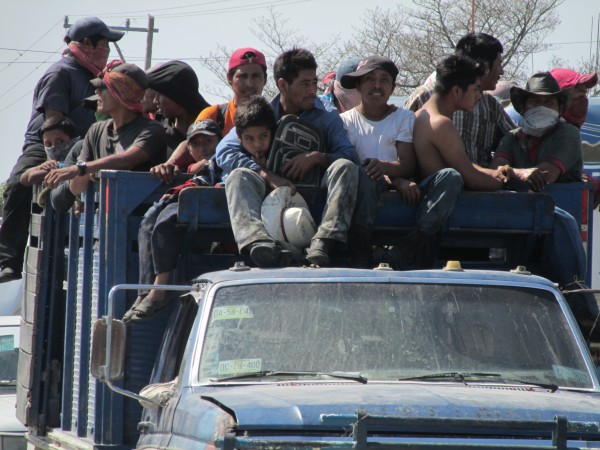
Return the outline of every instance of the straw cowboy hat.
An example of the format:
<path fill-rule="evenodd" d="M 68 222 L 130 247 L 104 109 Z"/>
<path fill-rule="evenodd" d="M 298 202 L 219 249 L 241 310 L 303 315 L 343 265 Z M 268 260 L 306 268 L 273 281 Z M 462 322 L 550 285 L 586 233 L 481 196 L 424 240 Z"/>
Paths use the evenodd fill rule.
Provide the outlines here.
<path fill-rule="evenodd" d="M 558 100 L 559 108 L 560 113 L 564 112 L 569 106 L 572 100 L 572 89 L 568 88 L 561 90 L 557 81 L 549 72 L 542 72 L 533 75 L 528 81 L 524 89 L 519 87 L 512 87 L 510 90 L 510 96 L 512 104 L 515 109 L 519 114 L 523 115 L 525 104 L 528 98 L 534 95 L 543 96 L 556 96 Z"/>
<path fill-rule="evenodd" d="M 308 247 L 312 238 L 316 232 L 317 228 L 314 220 L 311 215 L 306 202 L 298 192 L 292 197 L 290 187 L 281 187 L 272 191 L 264 200 L 261 210 L 261 217 L 266 230 L 271 237 L 285 248 L 294 252 L 301 252 L 303 248 Z"/>

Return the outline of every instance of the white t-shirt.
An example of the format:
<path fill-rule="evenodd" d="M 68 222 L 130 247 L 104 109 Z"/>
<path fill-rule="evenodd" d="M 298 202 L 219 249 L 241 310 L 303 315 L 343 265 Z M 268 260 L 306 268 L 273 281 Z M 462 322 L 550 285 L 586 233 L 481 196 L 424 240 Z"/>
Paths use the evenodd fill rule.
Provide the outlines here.
<path fill-rule="evenodd" d="M 372 121 L 367 119 L 354 108 L 340 115 L 344 123 L 347 135 L 351 143 L 355 146 L 361 162 L 369 158 L 374 158 L 388 162 L 397 160 L 396 141 L 412 143 L 414 139 L 412 135 L 415 119 L 415 115 L 412 111 L 400 108 L 380 121 Z"/>

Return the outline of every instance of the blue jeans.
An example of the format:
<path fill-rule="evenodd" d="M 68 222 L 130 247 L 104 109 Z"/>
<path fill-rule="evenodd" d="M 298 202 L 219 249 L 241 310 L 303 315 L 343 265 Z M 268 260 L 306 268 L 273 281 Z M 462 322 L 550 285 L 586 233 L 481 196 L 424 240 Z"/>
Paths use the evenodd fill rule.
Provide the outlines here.
<path fill-rule="evenodd" d="M 586 257 L 582 242 L 578 225 L 574 217 L 567 212 L 555 206 L 553 232 L 543 238 L 541 256 L 541 264 L 544 276 L 552 281 L 564 286 L 576 280 L 585 280 L 587 269 Z"/>
<path fill-rule="evenodd" d="M 423 179 L 419 184 L 422 196 L 418 206 L 416 217 L 416 228 L 428 235 L 433 235 L 440 231 L 454 208 L 463 189 L 463 181 L 461 175 L 455 170 L 451 168 L 445 168 Z M 375 224 L 380 194 L 388 189 L 388 185 L 382 180 L 372 180 L 361 167 L 359 173 L 359 187 L 353 224 L 356 235 L 370 234 Z"/>

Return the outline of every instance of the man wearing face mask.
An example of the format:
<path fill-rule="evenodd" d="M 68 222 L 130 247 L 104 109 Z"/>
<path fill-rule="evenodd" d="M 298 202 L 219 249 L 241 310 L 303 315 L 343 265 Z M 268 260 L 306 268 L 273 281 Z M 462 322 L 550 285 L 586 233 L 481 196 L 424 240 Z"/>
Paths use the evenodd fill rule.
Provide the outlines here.
<path fill-rule="evenodd" d="M 560 116 L 567 110 L 572 100 L 572 88 L 560 89 L 558 83 L 548 71 L 533 75 L 528 81 L 525 88 L 511 87 L 511 101 L 516 111 L 523 116 L 522 126 L 506 134 L 500 143 L 491 164 L 493 168 L 510 165 L 518 179 L 528 184 L 531 190 L 540 191 L 545 185 L 557 182 L 581 181 L 583 166 L 581 141 L 578 128 L 573 125 L 560 120 Z M 543 275 L 557 283 L 563 287 L 576 280 L 584 280 L 586 273 L 586 260 L 577 223 L 571 214 L 555 207 L 554 220 L 554 232 L 543 238 L 541 259 Z"/>
<path fill-rule="evenodd" d="M 110 29 L 104 22 L 94 16 L 77 20 L 68 30 L 64 39 L 67 46 L 60 60 L 51 65 L 35 86 L 33 98 L 33 109 L 26 133 L 22 152 L 8 179 L 4 197 L 3 223 L 0 229 L 0 283 L 21 278 L 22 267 L 29 226 L 32 189 L 20 183 L 20 177 L 28 169 L 43 163 L 48 158 L 38 132 L 43 122 L 51 117 L 58 116 L 67 116 L 75 123 L 75 136 L 84 136 L 91 124 L 95 122 L 94 111 L 83 107 L 84 99 L 94 94 L 90 81 L 105 67 L 109 53 L 109 43 L 120 40 L 125 33 Z"/>
<path fill-rule="evenodd" d="M 565 121 L 574 125 L 580 129 L 586 119 L 588 108 L 588 91 L 598 83 L 598 74 L 587 74 L 583 75 L 571 69 L 559 68 L 555 68 L 550 71 L 551 75 L 557 80 L 558 84 L 561 89 L 569 88 L 573 88 L 573 100 L 570 105 L 562 115 Z"/>

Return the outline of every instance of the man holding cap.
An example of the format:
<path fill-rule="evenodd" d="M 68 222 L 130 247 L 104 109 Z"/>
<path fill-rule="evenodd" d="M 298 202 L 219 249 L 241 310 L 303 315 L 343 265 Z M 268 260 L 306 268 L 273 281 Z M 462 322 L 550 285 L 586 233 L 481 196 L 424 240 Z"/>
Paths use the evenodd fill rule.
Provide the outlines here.
<path fill-rule="evenodd" d="M 204 120 L 209 119 L 217 123 L 224 137 L 234 126 L 234 118 L 237 105 L 246 101 L 254 95 L 261 95 L 266 82 L 267 70 L 265 55 L 261 52 L 253 48 L 240 48 L 233 52 L 228 63 L 227 80 L 233 91 L 235 97 L 227 103 L 209 106 L 201 111 L 196 120 Z M 187 158 L 186 145 L 183 141 L 166 162 L 152 169 L 153 173 L 167 183 L 171 183 L 173 175 L 178 172 L 190 162 Z"/>
<path fill-rule="evenodd" d="M 415 230 L 410 235 L 410 242 L 415 251 L 405 252 L 415 254 L 417 248 L 426 247 L 428 251 L 422 251 L 418 266 L 431 267 L 436 260 L 438 236 L 443 224 L 453 209 L 462 190 L 462 178 L 458 172 L 450 168 L 445 168 L 430 175 L 417 184 L 414 180 L 416 175 L 416 157 L 413 145 L 413 131 L 415 116 L 413 112 L 388 103 L 399 71 L 391 59 L 376 55 L 367 58 L 359 63 L 356 70 L 341 77 L 341 85 L 347 89 L 355 89 L 360 94 L 361 102 L 358 106 L 341 114 L 350 141 L 355 147 L 367 176 L 359 177 L 359 189 L 365 191 L 369 197 L 369 201 L 357 203 L 355 214 L 355 226 L 358 219 L 365 224 L 363 230 L 357 230 L 363 237 L 360 241 L 366 257 L 370 252 L 370 234 L 375 221 L 380 192 L 394 188 L 401 194 L 404 204 L 419 205 Z"/>
<path fill-rule="evenodd" d="M 22 152 L 8 179 L 4 196 L 3 224 L 0 228 L 0 283 L 21 278 L 24 252 L 27 240 L 31 207 L 32 187 L 19 184 L 20 175 L 28 169 L 44 162 L 47 157 L 38 133 L 42 123 L 47 119 L 54 116 L 67 116 L 75 123 L 76 136 L 83 137 L 95 119 L 94 111 L 83 107 L 84 99 L 93 94 L 93 88 L 89 82 L 105 67 L 109 54 L 109 43 L 120 40 L 125 33 L 110 29 L 103 21 L 95 17 L 86 17 L 75 22 L 68 30 L 64 39 L 68 47 L 64 52 L 60 60 L 51 65 L 38 82 L 34 90 L 33 101 L 33 108 L 26 133 Z"/>
<path fill-rule="evenodd" d="M 85 191 L 90 180 L 95 178 L 95 174 L 103 169 L 148 171 L 150 167 L 165 159 L 166 150 L 164 130 L 159 123 L 143 116 L 141 101 L 148 86 L 146 73 L 137 66 L 119 61 L 112 61 L 100 75 L 91 81 L 98 98 L 98 112 L 109 115 L 111 119 L 95 123 L 85 136 L 81 154 L 76 165 L 55 170 L 48 174 L 45 181 L 48 186 L 53 187 L 65 180 L 70 180 L 70 191 L 76 195 Z"/>

